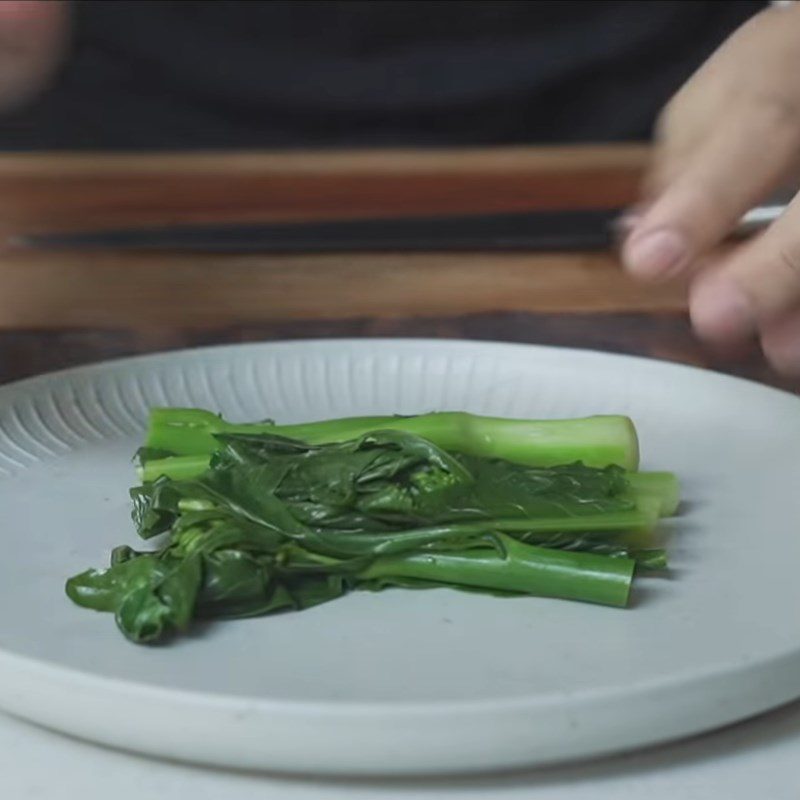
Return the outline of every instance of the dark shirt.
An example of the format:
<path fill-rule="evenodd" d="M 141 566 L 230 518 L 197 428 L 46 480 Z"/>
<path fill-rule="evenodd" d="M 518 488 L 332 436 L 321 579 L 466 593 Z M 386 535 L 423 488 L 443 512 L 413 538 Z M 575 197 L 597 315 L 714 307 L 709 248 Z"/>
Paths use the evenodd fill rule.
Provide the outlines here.
<path fill-rule="evenodd" d="M 402 145 L 450 145 L 627 140 L 647 138 L 659 108 L 731 31 L 766 4 L 762 2 L 663 0 L 524 2 L 394 2 L 383 0 L 360 2 L 159 2 L 94 0 L 74 3 L 73 50 L 54 86 L 27 109 L 0 120 L 0 148 L 177 148 Z"/>

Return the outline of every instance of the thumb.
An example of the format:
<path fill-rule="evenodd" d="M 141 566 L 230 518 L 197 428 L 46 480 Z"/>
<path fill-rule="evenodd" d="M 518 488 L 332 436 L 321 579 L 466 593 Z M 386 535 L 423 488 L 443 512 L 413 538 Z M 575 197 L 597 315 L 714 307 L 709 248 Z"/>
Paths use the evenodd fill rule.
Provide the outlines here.
<path fill-rule="evenodd" d="M 694 327 L 703 338 L 716 341 L 734 341 L 764 330 L 800 306 L 800 195 L 791 203 L 782 217 L 760 236 L 748 243 L 736 248 L 712 269 L 699 275 L 692 288 L 690 299 L 690 310 Z"/>

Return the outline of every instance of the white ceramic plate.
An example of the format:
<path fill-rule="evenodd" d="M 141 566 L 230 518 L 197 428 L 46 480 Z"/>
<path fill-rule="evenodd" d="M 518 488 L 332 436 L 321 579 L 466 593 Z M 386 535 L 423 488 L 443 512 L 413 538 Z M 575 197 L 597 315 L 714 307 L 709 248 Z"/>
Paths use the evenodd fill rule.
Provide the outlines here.
<path fill-rule="evenodd" d="M 800 695 L 800 400 L 793 396 L 713 373 L 626 357 L 526 346 L 456 342 L 364 340 L 249 345 L 140 358 L 29 380 L 0 390 L 0 707 L 44 725 L 106 744 L 161 756 L 236 767 L 336 773 L 429 773 L 523 766 L 628 749 L 696 733 L 766 710 Z M 130 457 L 139 443 L 149 405 L 195 405 L 220 411 L 235 421 L 271 417 L 283 423 L 344 415 L 459 409 L 506 416 L 555 417 L 621 412 L 636 419 L 646 468 L 674 469 L 682 478 L 688 508 L 671 536 L 673 579 L 641 581 L 633 609 L 619 610 L 537 598 L 501 599 L 444 590 L 355 594 L 304 613 L 214 624 L 169 646 L 149 649 L 127 643 L 109 616 L 74 607 L 63 594 L 64 578 L 91 565 L 103 565 L 113 544 L 136 541 L 128 516 L 127 489 L 135 480 Z"/>

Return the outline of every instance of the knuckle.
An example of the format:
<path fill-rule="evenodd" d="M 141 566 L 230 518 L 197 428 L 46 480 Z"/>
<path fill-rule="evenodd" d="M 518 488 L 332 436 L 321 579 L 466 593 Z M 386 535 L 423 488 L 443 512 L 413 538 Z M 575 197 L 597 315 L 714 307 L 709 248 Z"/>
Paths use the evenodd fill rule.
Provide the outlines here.
<path fill-rule="evenodd" d="M 709 216 L 718 217 L 726 220 L 730 217 L 739 215 L 739 205 L 735 197 L 723 179 L 710 180 L 705 183 L 702 194 L 702 208 Z"/>
<path fill-rule="evenodd" d="M 741 215 L 736 199 L 721 180 L 706 180 L 699 182 L 687 175 L 687 184 L 685 200 L 685 226 L 694 231 L 704 240 L 709 237 L 716 239 L 724 229 Z"/>

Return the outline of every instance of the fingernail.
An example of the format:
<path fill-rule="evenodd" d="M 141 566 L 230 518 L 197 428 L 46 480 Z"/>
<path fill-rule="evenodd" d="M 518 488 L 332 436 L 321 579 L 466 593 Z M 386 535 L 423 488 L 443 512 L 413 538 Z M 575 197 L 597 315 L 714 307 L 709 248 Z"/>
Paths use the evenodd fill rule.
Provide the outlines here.
<path fill-rule="evenodd" d="M 659 229 L 638 234 L 634 233 L 625 244 L 623 251 L 623 259 L 626 267 L 630 272 L 638 277 L 649 279 L 663 279 L 678 271 L 685 262 L 689 253 L 688 243 L 683 235 L 677 231 L 669 229 Z"/>
<path fill-rule="evenodd" d="M 692 292 L 691 305 L 691 320 L 699 336 L 713 341 L 730 342 L 744 339 L 752 335 L 756 328 L 752 306 L 744 292 L 734 282 L 724 279 L 719 279 L 701 284 Z"/>

